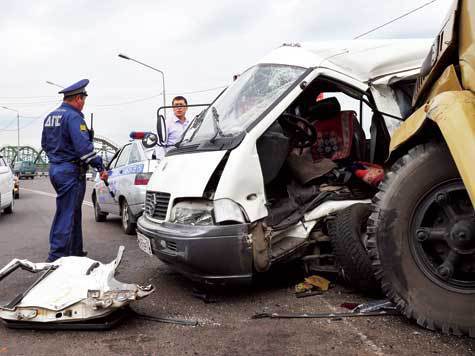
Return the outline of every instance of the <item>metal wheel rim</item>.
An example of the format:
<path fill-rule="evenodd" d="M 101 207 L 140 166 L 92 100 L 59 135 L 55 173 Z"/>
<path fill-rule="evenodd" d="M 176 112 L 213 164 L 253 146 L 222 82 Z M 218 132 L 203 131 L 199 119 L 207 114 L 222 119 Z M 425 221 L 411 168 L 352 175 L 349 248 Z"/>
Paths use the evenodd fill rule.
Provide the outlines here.
<path fill-rule="evenodd" d="M 410 248 L 417 265 L 426 276 L 444 289 L 461 293 L 475 293 L 475 271 L 474 266 L 469 264 L 475 260 L 475 249 L 470 248 L 461 252 L 453 247 L 453 232 L 456 224 L 462 220 L 468 220 L 475 219 L 474 211 L 464 185 L 461 179 L 452 179 L 443 182 L 430 190 L 420 199 L 411 215 L 410 221 L 409 242 Z M 455 199 L 463 196 L 467 198 L 469 206 L 467 207 L 464 201 Z"/>

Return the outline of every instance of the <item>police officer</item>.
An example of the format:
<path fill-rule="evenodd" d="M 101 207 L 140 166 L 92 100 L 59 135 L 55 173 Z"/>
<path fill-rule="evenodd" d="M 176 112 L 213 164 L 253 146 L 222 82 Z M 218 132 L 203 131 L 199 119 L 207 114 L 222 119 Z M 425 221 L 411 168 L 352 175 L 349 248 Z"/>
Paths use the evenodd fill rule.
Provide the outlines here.
<path fill-rule="evenodd" d="M 101 172 L 101 179 L 107 180 L 107 173 L 104 168 L 101 157 L 96 154 L 90 133 L 84 120 L 84 116 L 82 112 L 87 94 L 85 89 L 90 80 L 84 79 L 58 92 L 64 95 L 63 103 L 46 117 L 44 121 L 42 136 L 42 147 L 49 159 L 50 164 L 49 173 L 51 182 L 57 194 L 56 203 L 56 211 L 50 233 L 50 249 L 47 261 L 51 262 L 63 256 L 84 256 L 88 254 L 83 250 L 82 229 L 81 225 L 82 215 L 81 209 L 85 193 L 86 183 L 85 175 L 88 164 Z"/>

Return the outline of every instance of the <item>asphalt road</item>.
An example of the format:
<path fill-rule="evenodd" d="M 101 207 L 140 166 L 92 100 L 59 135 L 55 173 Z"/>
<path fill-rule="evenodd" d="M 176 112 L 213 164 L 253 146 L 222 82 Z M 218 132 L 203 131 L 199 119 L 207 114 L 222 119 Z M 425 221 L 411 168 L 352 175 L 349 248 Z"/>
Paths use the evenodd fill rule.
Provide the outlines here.
<path fill-rule="evenodd" d="M 344 302 L 364 302 L 368 299 L 337 285 L 325 294 L 299 299 L 294 297 L 293 288 L 298 279 L 297 271 L 273 273 L 251 288 L 236 290 L 222 290 L 215 293 L 218 303 L 208 304 L 192 296 L 193 284 L 171 270 L 155 258 L 147 256 L 138 249 L 135 238 L 122 233 L 119 218 L 110 218 L 104 223 L 95 223 L 92 208 L 87 202 L 83 207 L 83 229 L 88 257 L 107 263 L 114 258 L 120 245 L 126 246 L 125 255 L 116 277 L 120 281 L 155 285 L 157 292 L 132 306 L 141 313 L 197 320 L 201 323 L 197 327 L 182 326 L 132 319 L 113 330 L 100 332 L 10 330 L 0 324 L 0 355 L 119 355 L 320 355 L 475 355 L 475 339 L 447 336 L 425 330 L 399 316 L 371 317 L 338 320 L 330 319 L 307 319 L 255 320 L 250 317 L 257 312 L 329 312 L 346 311 L 339 306 Z M 17 200 L 13 215 L 0 215 L 0 267 L 15 257 L 41 262 L 47 258 L 49 230 L 55 207 L 54 193 L 47 178 L 38 178 L 33 181 L 21 180 L 21 198 Z M 17 271 L 0 283 L 0 302 L 5 303 L 14 290 L 20 289 L 33 278 L 28 272 Z M 85 200 L 90 202 L 90 186 Z"/>

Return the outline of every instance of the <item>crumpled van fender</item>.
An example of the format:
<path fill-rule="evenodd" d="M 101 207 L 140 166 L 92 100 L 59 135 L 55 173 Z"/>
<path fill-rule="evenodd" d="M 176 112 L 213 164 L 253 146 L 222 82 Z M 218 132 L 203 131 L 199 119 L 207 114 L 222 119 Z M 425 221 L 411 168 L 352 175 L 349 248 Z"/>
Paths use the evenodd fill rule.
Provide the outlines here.
<path fill-rule="evenodd" d="M 430 120 L 436 124 L 451 153 L 474 206 L 475 206 L 475 170 L 473 170 L 473 162 L 475 162 L 475 94 L 470 91 L 458 90 L 460 91 L 445 91 L 433 97 L 427 104 L 416 111 L 398 128 L 393 135 L 390 146 L 390 154 L 388 160 L 392 161 L 395 156 L 397 157 L 401 150 L 408 150 L 407 142 L 411 148 L 421 142 L 415 136 L 420 137 L 424 135 L 424 130 L 428 127 L 427 122 Z M 410 141 L 414 138 L 414 142 Z"/>

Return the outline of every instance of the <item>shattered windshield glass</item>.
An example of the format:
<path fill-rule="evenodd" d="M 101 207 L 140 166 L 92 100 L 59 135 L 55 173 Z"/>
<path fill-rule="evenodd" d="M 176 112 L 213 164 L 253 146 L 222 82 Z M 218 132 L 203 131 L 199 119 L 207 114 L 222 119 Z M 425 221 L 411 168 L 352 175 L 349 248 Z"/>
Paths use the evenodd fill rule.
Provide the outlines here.
<path fill-rule="evenodd" d="M 305 68 L 284 65 L 262 64 L 253 67 L 244 72 L 212 105 L 201 118 L 197 125 L 192 125 L 183 138 L 182 144 L 193 144 L 205 141 L 213 142 L 216 138 L 227 137 L 233 137 L 240 134 L 264 112 L 271 105 L 305 72 Z"/>

